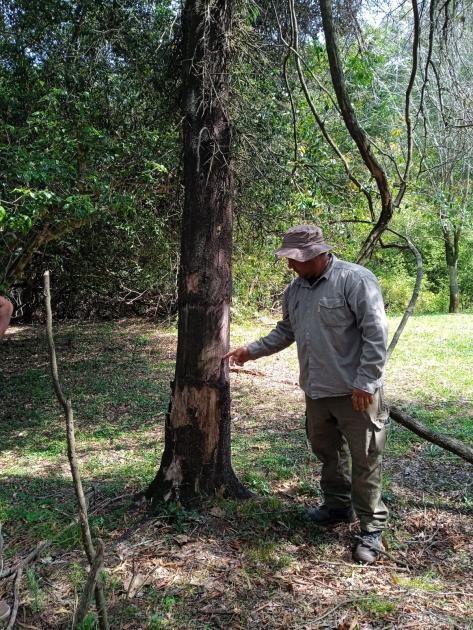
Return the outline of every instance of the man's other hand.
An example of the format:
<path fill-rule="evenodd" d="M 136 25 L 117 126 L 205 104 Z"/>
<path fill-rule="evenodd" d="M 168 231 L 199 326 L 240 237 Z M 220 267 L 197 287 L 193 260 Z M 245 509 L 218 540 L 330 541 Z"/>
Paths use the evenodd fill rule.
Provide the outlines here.
<path fill-rule="evenodd" d="M 228 352 L 223 358 L 223 360 L 229 358 L 229 365 L 236 365 L 241 366 L 247 361 L 251 359 L 250 354 L 246 346 L 242 346 Z"/>
<path fill-rule="evenodd" d="M 373 395 L 360 389 L 354 388 L 352 390 L 352 401 L 353 407 L 355 411 L 365 411 L 368 407 L 373 401 Z"/>

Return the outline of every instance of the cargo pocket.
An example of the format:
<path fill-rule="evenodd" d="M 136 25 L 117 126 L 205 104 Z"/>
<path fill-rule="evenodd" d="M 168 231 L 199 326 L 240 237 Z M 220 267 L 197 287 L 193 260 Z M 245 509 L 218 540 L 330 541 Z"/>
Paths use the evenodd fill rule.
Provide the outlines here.
<path fill-rule="evenodd" d="M 320 319 L 323 324 L 330 327 L 341 326 L 346 326 L 350 323 L 352 318 L 351 313 L 346 307 L 346 301 L 342 298 L 329 298 L 325 297 L 320 299 L 318 306 L 318 310 L 320 314 Z"/>
<path fill-rule="evenodd" d="M 371 418 L 372 422 L 378 430 L 384 428 L 388 429 L 390 424 L 389 408 L 385 400 L 383 387 L 380 387 L 376 393 L 377 399 L 376 416 Z"/>

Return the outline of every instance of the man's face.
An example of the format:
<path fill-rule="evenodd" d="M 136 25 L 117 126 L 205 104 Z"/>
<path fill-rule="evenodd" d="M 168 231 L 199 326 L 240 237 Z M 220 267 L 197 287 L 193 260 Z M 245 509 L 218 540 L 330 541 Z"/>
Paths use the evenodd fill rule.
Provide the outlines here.
<path fill-rule="evenodd" d="M 289 258 L 287 259 L 289 268 L 295 272 L 299 277 L 307 279 L 308 278 L 317 277 L 322 274 L 326 267 L 328 262 L 328 255 L 324 253 L 308 261 L 302 262 Z"/>

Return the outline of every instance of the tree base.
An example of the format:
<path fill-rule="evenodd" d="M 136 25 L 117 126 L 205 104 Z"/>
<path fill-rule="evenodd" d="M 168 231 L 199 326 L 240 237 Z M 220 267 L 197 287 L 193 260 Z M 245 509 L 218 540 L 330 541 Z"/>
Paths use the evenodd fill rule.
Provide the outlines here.
<path fill-rule="evenodd" d="M 172 462 L 164 471 L 162 463 L 157 475 L 143 494 L 153 507 L 159 503 L 172 501 L 187 505 L 199 505 L 205 498 L 214 497 L 220 497 L 244 500 L 254 496 L 240 481 L 232 469 L 216 474 L 206 474 L 204 468 L 200 476 L 181 480 L 178 486 L 170 476 L 169 471 L 175 471 L 179 470 L 179 464 Z"/>
<path fill-rule="evenodd" d="M 172 395 L 165 423 L 165 446 L 158 472 L 145 492 L 145 498 L 153 504 L 161 502 L 175 501 L 185 504 L 197 504 L 204 498 L 215 496 L 239 499 L 247 499 L 253 495 L 240 481 L 232 468 L 230 445 L 230 391 L 228 382 L 212 386 L 208 384 L 186 384 L 178 385 L 172 382 Z"/>

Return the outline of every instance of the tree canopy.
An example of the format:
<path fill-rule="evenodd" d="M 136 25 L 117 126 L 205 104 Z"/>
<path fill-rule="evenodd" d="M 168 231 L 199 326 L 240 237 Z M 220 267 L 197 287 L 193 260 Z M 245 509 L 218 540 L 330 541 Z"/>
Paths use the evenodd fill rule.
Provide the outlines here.
<path fill-rule="evenodd" d="M 231 109 L 235 189 L 234 308 L 237 313 L 275 306 L 287 272 L 274 266 L 271 253 L 282 230 L 300 221 L 320 222 L 343 256 L 353 260 L 379 218 L 392 214 L 390 227 L 411 240 L 423 255 L 425 276 L 417 308 L 425 312 L 468 307 L 473 303 L 473 287 L 468 272 L 472 240 L 470 179 L 472 136 L 472 85 L 471 9 L 464 4 L 393 6 L 382 17 L 372 4 L 347 3 L 335 6 L 333 21 L 339 40 L 340 67 L 359 132 L 375 161 L 370 168 L 343 122 L 343 109 L 332 83 L 319 4 L 303 0 L 296 2 L 237 2 L 232 38 Z M 41 272 L 46 265 L 54 272 L 61 296 L 53 306 L 60 317 L 115 316 L 130 313 L 165 315 L 175 312 L 180 225 L 183 207 L 182 162 L 179 103 L 181 91 L 180 12 L 173 2 L 67 3 L 54 0 L 43 3 L 25 1 L 1 3 L 0 82 L 1 129 L 0 252 L 3 290 L 12 292 L 20 315 L 31 318 L 39 302 Z M 407 250 L 382 249 L 367 248 L 363 256 L 381 278 L 388 308 L 401 311 L 407 303 L 415 277 L 415 262 Z M 380 167 L 390 192 L 383 202 L 375 181 Z M 385 234 L 383 244 L 400 240 Z"/>

